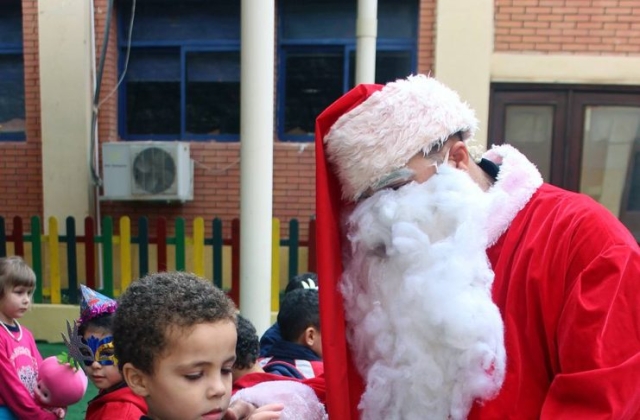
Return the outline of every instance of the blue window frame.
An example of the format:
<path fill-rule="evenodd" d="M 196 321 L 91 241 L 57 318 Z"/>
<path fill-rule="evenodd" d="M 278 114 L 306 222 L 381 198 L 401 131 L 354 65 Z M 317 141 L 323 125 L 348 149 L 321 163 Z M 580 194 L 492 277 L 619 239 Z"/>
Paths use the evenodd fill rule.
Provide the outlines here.
<path fill-rule="evenodd" d="M 21 0 L 11 0 L 0 4 L 0 141 L 8 141 L 25 140 L 25 105 L 24 74 Z"/>
<path fill-rule="evenodd" d="M 240 1 L 184 0 L 137 0 L 130 46 L 130 56 L 126 74 L 119 93 L 119 125 L 121 138 L 132 140 L 209 140 L 232 141 L 239 139 L 240 126 Z M 120 73 L 124 72 L 126 55 L 129 48 L 128 30 L 131 17 L 131 0 L 124 0 L 119 3 L 119 25 Z"/>
<path fill-rule="evenodd" d="M 357 11 L 357 0 L 280 0 L 279 5 L 278 49 L 279 54 L 277 123 L 279 138 L 284 141 L 312 141 L 317 115 L 340 96 L 354 86 L 355 74 L 355 51 L 356 47 L 355 26 Z M 378 0 L 378 33 L 376 59 L 376 83 L 384 83 L 413 74 L 417 66 L 417 48 L 419 5 L 418 0 Z"/>

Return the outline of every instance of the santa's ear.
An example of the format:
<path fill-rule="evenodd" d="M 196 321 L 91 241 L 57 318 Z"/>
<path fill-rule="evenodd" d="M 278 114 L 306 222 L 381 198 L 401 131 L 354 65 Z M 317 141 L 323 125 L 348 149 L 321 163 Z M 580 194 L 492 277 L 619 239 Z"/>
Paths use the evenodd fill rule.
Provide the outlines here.
<path fill-rule="evenodd" d="M 149 394 L 147 383 L 148 381 L 148 375 L 132 365 L 131 363 L 125 363 L 122 369 L 122 374 L 125 381 L 131 390 L 136 394 L 143 397 L 147 397 Z"/>
<path fill-rule="evenodd" d="M 454 142 L 449 150 L 449 161 L 453 162 L 456 168 L 464 170 L 468 170 L 470 161 L 470 155 L 466 145 L 463 141 L 459 141 L 459 140 Z"/>

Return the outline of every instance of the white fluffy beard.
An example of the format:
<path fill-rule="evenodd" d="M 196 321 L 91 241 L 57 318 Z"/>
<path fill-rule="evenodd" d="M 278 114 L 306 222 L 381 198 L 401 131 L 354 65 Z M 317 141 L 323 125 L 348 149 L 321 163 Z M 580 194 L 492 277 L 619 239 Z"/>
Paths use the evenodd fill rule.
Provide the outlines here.
<path fill-rule="evenodd" d="M 352 253 L 341 282 L 347 321 L 347 337 L 358 369 L 365 381 L 366 388 L 359 406 L 363 419 L 466 419 L 474 400 L 488 400 L 498 392 L 504 379 L 505 357 L 502 320 L 498 309 L 490 298 L 493 275 L 485 251 L 487 243 L 485 230 L 489 197 L 464 172 L 443 166 L 439 173 L 423 184 L 412 183 L 397 190 L 381 191 L 358 205 L 348 219 L 349 237 Z"/>

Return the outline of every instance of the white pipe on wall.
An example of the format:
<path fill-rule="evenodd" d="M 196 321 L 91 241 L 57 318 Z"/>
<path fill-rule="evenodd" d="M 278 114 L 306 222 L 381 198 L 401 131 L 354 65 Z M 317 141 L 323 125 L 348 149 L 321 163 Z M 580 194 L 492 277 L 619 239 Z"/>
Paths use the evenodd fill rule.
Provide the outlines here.
<path fill-rule="evenodd" d="M 241 226 L 240 273 L 240 307 L 242 314 L 254 324 L 258 333 L 262 334 L 270 325 L 271 302 L 271 243 L 273 190 L 274 82 L 274 38 L 275 10 L 274 1 L 256 0 L 242 0 L 241 5 L 241 126 L 240 130 L 241 144 L 240 154 L 241 160 L 240 187 L 241 201 L 240 222 Z"/>
<path fill-rule="evenodd" d="M 377 9 L 378 7 L 377 0 L 358 0 L 358 6 L 356 26 L 356 37 L 357 41 L 356 50 L 356 66 L 355 79 L 356 85 L 362 83 L 375 83 L 376 42 L 377 36 Z"/>
<path fill-rule="evenodd" d="M 101 228 L 100 189 L 100 185 L 95 182 L 89 173 L 89 187 L 91 191 L 92 201 L 91 200 L 92 209 L 91 213 L 94 217 L 96 233 L 100 237 L 102 233 Z M 95 21 L 96 17 L 94 1 L 90 1 L 90 22 L 91 29 L 90 48 L 91 50 L 90 57 L 96 57 L 96 34 Z M 96 122 L 93 140 L 93 155 L 89 155 L 90 163 L 99 173 L 98 167 L 99 165 L 99 122 Z M 98 266 L 97 270 L 98 276 L 98 287 L 101 288 L 104 286 L 103 265 L 103 253 L 99 245 L 97 254 Z M 97 68 L 95 59 L 91 59 L 91 77 L 93 89 L 91 90 L 95 93 L 97 82 Z M 81 228 L 84 233 L 84 224 L 81 224 Z"/>

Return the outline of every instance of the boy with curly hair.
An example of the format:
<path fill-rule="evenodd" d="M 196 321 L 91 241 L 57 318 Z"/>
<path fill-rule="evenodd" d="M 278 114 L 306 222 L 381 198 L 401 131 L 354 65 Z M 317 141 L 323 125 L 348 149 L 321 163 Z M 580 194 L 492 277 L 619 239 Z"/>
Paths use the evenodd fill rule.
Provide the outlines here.
<path fill-rule="evenodd" d="M 133 392 L 144 397 L 148 405 L 148 412 L 144 419 L 181 420 L 207 419 L 212 420 L 246 418 L 252 420 L 279 419 L 282 404 L 271 404 L 258 408 L 248 403 L 238 402 L 233 408 L 229 408 L 232 385 L 232 368 L 235 361 L 236 333 L 236 308 L 231 300 L 211 283 L 193 274 L 178 272 L 153 273 L 133 283 L 120 297 L 113 328 L 115 351 L 124 377 Z"/>

